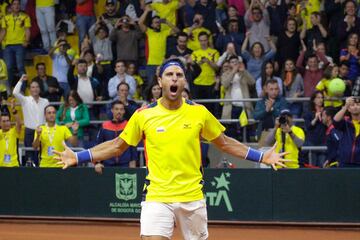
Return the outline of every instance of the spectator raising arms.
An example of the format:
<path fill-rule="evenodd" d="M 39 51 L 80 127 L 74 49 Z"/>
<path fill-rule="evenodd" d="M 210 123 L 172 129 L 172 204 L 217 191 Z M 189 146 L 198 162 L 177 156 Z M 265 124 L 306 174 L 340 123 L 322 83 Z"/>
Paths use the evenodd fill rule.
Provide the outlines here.
<path fill-rule="evenodd" d="M 63 91 L 63 96 L 66 97 L 70 90 L 70 87 L 68 79 L 68 72 L 72 63 L 73 58 L 70 54 L 69 56 L 67 51 L 70 49 L 70 45 L 68 44 L 66 40 L 61 39 L 57 41 L 56 46 L 50 49 L 49 54 L 52 59 L 53 63 L 52 66 L 53 72 L 53 76 L 58 80 L 59 84 Z"/>
<path fill-rule="evenodd" d="M 253 33 L 247 31 L 245 39 L 242 46 L 241 51 L 243 57 L 246 62 L 248 71 L 252 75 L 254 79 L 258 79 L 261 75 L 261 68 L 264 62 L 266 62 L 274 58 L 276 52 L 276 48 L 271 39 L 268 35 L 267 40 L 272 48 L 267 52 L 265 52 L 263 45 L 261 42 L 255 42 L 255 43 L 251 45 L 250 52 L 247 49 L 250 37 Z"/>
<path fill-rule="evenodd" d="M 341 146 L 338 153 L 340 157 L 339 160 L 340 160 L 339 165 L 341 167 L 360 167 L 360 140 L 359 136 L 360 132 L 360 103 L 359 98 L 350 97 L 346 99 L 346 103 L 338 113 L 334 116 L 334 120 L 333 124 L 336 129 L 342 132 L 342 138 L 340 139 L 339 146 Z M 345 113 L 348 111 L 350 113 L 350 117 L 345 117 Z"/>
<path fill-rule="evenodd" d="M 163 61 L 165 57 L 166 53 L 166 40 L 169 35 L 173 35 L 180 31 L 179 29 L 171 23 L 165 19 L 161 19 L 158 15 L 151 18 L 151 27 L 147 27 L 145 24 L 145 20 L 152 9 L 151 9 L 150 5 L 147 4 L 144 11 L 139 20 L 139 24 L 141 31 L 145 33 L 147 38 L 147 54 L 146 59 L 147 57 L 146 74 L 147 78 L 146 80 L 148 84 L 151 81 L 156 71 L 156 67 L 160 65 Z M 165 29 L 161 27 L 161 22 L 166 24 L 170 27 Z"/>
<path fill-rule="evenodd" d="M 320 52 L 315 48 L 313 53 L 308 54 L 306 62 L 306 68 L 303 64 L 305 56 L 306 51 L 307 49 L 304 43 L 302 42 L 303 49 L 300 54 L 297 60 L 296 65 L 299 71 L 302 75 L 304 80 L 304 96 L 306 97 L 310 97 L 314 91 L 315 87 L 320 80 L 322 79 L 323 75 L 323 68 L 319 68 L 319 58 L 323 63 L 324 61 L 324 68 L 328 65 L 328 61 L 323 53 Z"/>
<path fill-rule="evenodd" d="M 247 10 L 244 18 L 247 31 L 252 32 L 252 33 L 249 37 L 248 41 L 250 42 L 250 46 L 252 46 L 259 41 L 263 46 L 264 50 L 263 52 L 268 52 L 272 48 L 269 43 L 268 37 L 270 36 L 270 21 L 269 17 L 268 12 L 260 0 L 251 0 L 250 6 Z"/>
<path fill-rule="evenodd" d="M 44 108 L 50 103 L 47 99 L 40 97 L 40 87 L 38 82 L 34 81 L 30 83 L 30 96 L 25 96 L 21 93 L 20 89 L 24 82 L 28 80 L 27 75 L 23 75 L 18 82 L 13 90 L 13 94 L 20 103 L 21 104 L 24 118 L 25 132 L 24 143 L 25 147 L 31 147 L 34 139 L 35 130 L 38 126 L 42 125 L 45 121 L 44 114 Z M 36 153 L 32 151 L 26 153 L 26 159 L 30 158 L 37 167 L 38 165 L 38 159 Z M 25 165 L 25 161 L 21 164 Z"/>
<path fill-rule="evenodd" d="M 187 47 L 193 51 L 200 49 L 201 47 L 199 39 L 199 35 L 201 32 L 205 32 L 208 34 L 209 38 L 209 43 L 211 47 L 213 44 L 212 34 L 210 30 L 209 30 L 203 26 L 204 22 L 204 18 L 201 14 L 197 13 L 198 14 L 195 14 L 193 19 L 193 23 L 194 24 L 189 27 L 184 29 L 183 31 L 188 34 L 189 38 L 188 42 Z"/>

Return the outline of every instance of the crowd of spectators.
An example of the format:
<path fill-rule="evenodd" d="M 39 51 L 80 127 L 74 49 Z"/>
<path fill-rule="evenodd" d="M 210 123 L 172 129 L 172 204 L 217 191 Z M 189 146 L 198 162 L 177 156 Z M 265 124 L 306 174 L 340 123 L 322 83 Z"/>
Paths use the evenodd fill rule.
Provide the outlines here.
<path fill-rule="evenodd" d="M 203 103 L 216 117 L 224 119 L 239 119 L 244 116 L 258 120 L 254 126 L 247 126 L 248 134 L 243 138 L 243 124 L 239 123 L 227 123 L 227 134 L 240 140 L 257 141 L 260 147 L 266 147 L 277 141 L 277 151 L 291 152 L 286 158 L 293 160 L 287 167 L 328 167 L 333 166 L 360 167 L 360 102 L 360 55 L 359 51 L 360 13 L 357 2 L 352 0 L 129 0 L 0 0 L 1 31 L 0 90 L 3 105 L 13 97 L 21 104 L 25 129 L 24 146 L 32 146 L 41 152 L 28 151 L 26 159 L 30 159 L 37 166 L 54 166 L 49 160 L 55 147 L 59 146 L 59 141 L 68 140 L 73 146 L 88 147 L 118 135 L 136 109 L 154 102 L 161 97 L 161 89 L 157 82 L 159 65 L 167 58 L 178 58 L 186 65 L 187 95 L 194 99 L 233 99 L 233 102 L 207 102 Z M 9 132 L 8 121 L 9 116 L 19 118 L 16 108 L 2 106 L 1 133 L 0 141 L 6 143 L 1 165 L 10 167 L 19 156 L 7 153 L 10 139 L 22 138 L 15 129 Z M 131 150 L 121 159 L 110 159 L 104 166 L 136 166 L 136 154 Z M 329 151 L 312 151 L 310 155 L 301 150 L 302 146 L 328 146 Z M 93 120 L 109 120 L 101 125 L 89 124 Z M 331 87 L 335 79 L 340 79 L 343 85 Z M 250 98 L 259 98 L 256 102 L 242 101 Z M 48 61 L 34 61 L 39 56 Z M 353 147 L 338 148 L 339 144 Z M 310 100 L 298 101 L 307 96 Z M 32 76 L 28 68 L 34 68 Z"/>

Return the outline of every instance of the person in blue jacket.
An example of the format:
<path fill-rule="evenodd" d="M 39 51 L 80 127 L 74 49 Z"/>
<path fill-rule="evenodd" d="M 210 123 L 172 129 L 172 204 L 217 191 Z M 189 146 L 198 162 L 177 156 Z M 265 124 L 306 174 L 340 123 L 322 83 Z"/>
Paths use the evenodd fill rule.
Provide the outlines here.
<path fill-rule="evenodd" d="M 339 167 L 360 167 L 360 104 L 360 99 L 353 97 L 348 97 L 344 106 L 337 113 L 334 117 L 334 121 L 333 123 L 334 127 L 340 131 L 343 135 L 339 143 L 340 148 L 338 152 L 339 160 Z M 346 112 L 350 112 L 350 116 L 345 116 Z"/>
<path fill-rule="evenodd" d="M 338 163 L 339 155 L 338 156 L 339 143 L 342 137 L 342 132 L 341 132 L 334 127 L 333 123 L 333 119 L 336 113 L 336 109 L 333 107 L 326 107 L 322 112 L 322 117 L 321 115 L 322 123 L 327 127 L 326 132 L 325 139 L 327 148 L 326 155 L 326 160 L 323 165 L 322 167 L 337 167 Z"/>
<path fill-rule="evenodd" d="M 126 125 L 128 121 L 124 118 L 125 112 L 125 108 L 124 103 L 118 100 L 111 103 L 111 111 L 113 116 L 113 120 L 106 121 L 103 123 L 101 128 L 98 133 L 97 138 L 97 144 L 99 144 L 115 138 L 122 132 Z M 106 160 L 101 163 L 97 163 L 95 166 L 96 172 L 101 172 L 102 166 L 109 167 L 113 167 L 115 166 L 128 168 L 132 168 L 136 167 L 136 163 L 138 159 L 138 154 L 135 147 L 130 147 L 120 156 L 114 157 L 110 159 Z"/>

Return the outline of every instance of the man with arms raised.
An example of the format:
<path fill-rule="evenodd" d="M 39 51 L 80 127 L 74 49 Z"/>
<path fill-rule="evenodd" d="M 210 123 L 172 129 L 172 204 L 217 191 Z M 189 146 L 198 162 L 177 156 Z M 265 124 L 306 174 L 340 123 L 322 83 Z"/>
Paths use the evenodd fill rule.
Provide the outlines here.
<path fill-rule="evenodd" d="M 184 239 L 208 239 L 206 202 L 203 191 L 203 175 L 201 169 L 201 162 L 200 137 L 210 141 L 223 151 L 238 157 L 258 162 L 263 162 L 276 168 L 276 165 L 284 166 L 283 154 L 274 153 L 274 148 L 264 153 L 250 148 L 223 134 L 225 129 L 213 115 L 203 106 L 182 98 L 182 93 L 186 83 L 184 67 L 180 61 L 172 59 L 167 61 L 161 65 L 158 81 L 162 89 L 163 97 L 157 101 L 136 111 L 119 137 L 96 146 L 91 149 L 76 153 L 67 147 L 64 152 L 55 151 L 63 168 L 89 161 L 98 162 L 121 154 L 130 146 L 136 146 L 141 139 L 143 139 L 147 158 L 147 169 L 142 206 L 141 219 L 141 233 L 142 239 L 150 240 L 161 239 L 171 239 L 174 227 L 174 217 L 181 228 Z"/>

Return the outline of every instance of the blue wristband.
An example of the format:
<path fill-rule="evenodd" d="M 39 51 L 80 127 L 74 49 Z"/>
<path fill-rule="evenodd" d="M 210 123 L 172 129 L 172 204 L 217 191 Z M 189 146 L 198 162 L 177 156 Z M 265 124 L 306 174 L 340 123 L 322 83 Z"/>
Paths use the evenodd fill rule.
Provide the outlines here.
<path fill-rule="evenodd" d="M 258 163 L 262 161 L 263 156 L 263 152 L 249 147 L 245 159 L 248 160 L 256 162 L 258 162 Z"/>
<path fill-rule="evenodd" d="M 92 155 L 90 150 L 88 149 L 89 150 L 84 150 L 76 153 L 76 156 L 78 164 L 86 163 L 88 162 L 92 162 Z"/>

